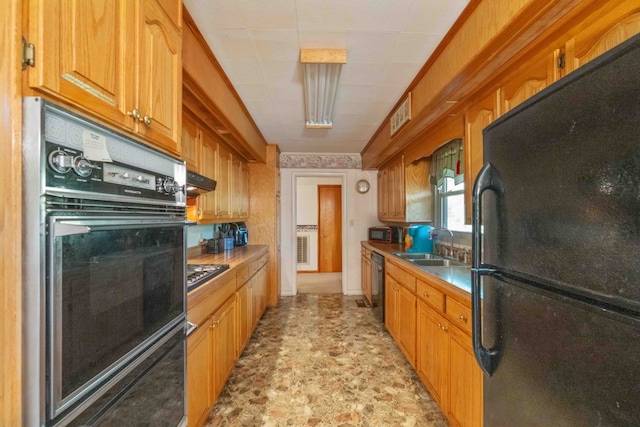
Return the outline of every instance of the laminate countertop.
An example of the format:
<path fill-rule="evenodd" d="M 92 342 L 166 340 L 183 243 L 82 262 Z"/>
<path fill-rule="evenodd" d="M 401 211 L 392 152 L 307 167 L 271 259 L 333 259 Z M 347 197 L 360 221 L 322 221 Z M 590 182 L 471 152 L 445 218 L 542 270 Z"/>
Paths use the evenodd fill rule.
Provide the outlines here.
<path fill-rule="evenodd" d="M 460 297 L 468 300 L 471 296 L 471 265 L 450 267 L 438 266 L 418 266 L 393 254 L 405 251 L 403 244 L 390 244 L 377 242 L 361 241 L 363 246 L 382 255 L 386 258 L 393 259 L 393 261 L 414 274 L 418 278 L 422 277 L 430 281 L 435 281 L 449 289 Z"/>
<path fill-rule="evenodd" d="M 193 301 L 196 296 L 210 292 L 214 288 L 219 284 L 225 282 L 236 275 L 237 268 L 248 262 L 255 260 L 263 255 L 268 253 L 268 245 L 246 245 L 216 254 L 201 254 L 198 248 L 192 248 L 188 249 L 187 264 L 229 264 L 229 269 L 216 276 L 209 281 L 188 292 L 187 294 L 189 302 Z"/>

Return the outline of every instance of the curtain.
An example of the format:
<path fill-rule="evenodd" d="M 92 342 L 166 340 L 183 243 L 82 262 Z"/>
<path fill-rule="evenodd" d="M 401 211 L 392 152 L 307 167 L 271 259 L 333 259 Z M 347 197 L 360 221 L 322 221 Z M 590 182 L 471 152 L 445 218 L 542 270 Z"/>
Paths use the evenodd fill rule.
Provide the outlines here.
<path fill-rule="evenodd" d="M 456 139 L 447 143 L 433 153 L 431 165 L 431 183 L 441 191 L 445 178 L 453 178 L 456 185 L 464 181 L 464 164 L 463 139 Z"/>

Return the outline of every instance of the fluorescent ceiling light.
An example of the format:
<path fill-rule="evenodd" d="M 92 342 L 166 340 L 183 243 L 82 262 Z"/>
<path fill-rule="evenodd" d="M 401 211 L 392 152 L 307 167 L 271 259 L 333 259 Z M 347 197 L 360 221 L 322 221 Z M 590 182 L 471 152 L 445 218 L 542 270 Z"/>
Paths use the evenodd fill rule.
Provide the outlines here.
<path fill-rule="evenodd" d="M 302 49 L 300 59 L 303 65 L 304 83 L 306 128 L 333 128 L 333 112 L 340 74 L 342 64 L 346 63 L 346 50 L 330 49 Z"/>

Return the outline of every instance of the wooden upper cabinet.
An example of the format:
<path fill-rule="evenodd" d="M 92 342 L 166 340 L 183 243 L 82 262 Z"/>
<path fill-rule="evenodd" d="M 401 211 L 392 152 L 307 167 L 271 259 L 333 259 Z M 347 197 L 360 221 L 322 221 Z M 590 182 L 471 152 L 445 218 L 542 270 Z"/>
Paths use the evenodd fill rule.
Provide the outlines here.
<path fill-rule="evenodd" d="M 528 62 L 523 68 L 509 77 L 501 87 L 499 92 L 500 102 L 500 115 L 509 111 L 524 101 L 542 90 L 559 78 L 557 62 L 559 49 L 555 52 L 550 54 L 546 54 Z"/>
<path fill-rule="evenodd" d="M 429 158 L 422 158 L 406 166 L 404 156 L 399 156 L 378 171 L 378 217 L 381 221 L 398 222 L 429 222 L 433 220 L 433 189 L 429 181 L 430 162 Z"/>
<path fill-rule="evenodd" d="M 199 167 L 198 160 L 201 156 L 200 151 L 200 132 L 198 124 L 189 114 L 186 110 L 183 110 L 182 123 L 181 152 L 182 158 L 185 162 L 188 170 L 198 173 L 200 169 Z"/>
<path fill-rule="evenodd" d="M 218 143 L 218 152 L 216 164 L 216 173 L 215 177 L 217 184 L 215 192 L 216 206 L 216 215 L 217 219 L 231 219 L 231 198 L 232 170 L 231 163 L 232 159 L 231 152 L 225 147 Z"/>
<path fill-rule="evenodd" d="M 36 0 L 29 3 L 29 27 L 28 42 L 35 44 L 35 67 L 29 69 L 28 84 L 31 88 L 67 102 L 113 125 L 141 135 L 151 144 L 161 147 L 175 154 L 179 153 L 181 94 L 181 31 L 174 23 L 181 22 L 181 3 L 176 0 L 161 0 L 165 6 L 160 6 L 157 0 L 144 0 L 137 2 L 122 0 L 74 0 L 62 1 Z M 168 13 L 179 13 L 169 17 Z"/>
<path fill-rule="evenodd" d="M 135 62 L 127 57 L 132 53 L 129 45 L 135 38 L 135 3 L 126 0 L 62 1 L 41 0 L 29 3 L 29 42 L 35 45 L 35 67 L 29 70 L 28 83 L 31 87 L 63 99 L 92 112 L 114 124 L 133 129 L 135 121 L 125 113 L 134 101 L 135 77 Z"/>
<path fill-rule="evenodd" d="M 603 8 L 616 8 L 612 11 L 602 11 L 598 14 L 598 18 L 591 21 L 589 25 L 584 28 L 566 43 L 566 73 L 571 72 L 640 32 L 640 8 L 637 2 L 630 1 L 607 4 Z"/>
<path fill-rule="evenodd" d="M 465 113 L 465 135 L 463 148 L 465 161 L 465 211 L 466 223 L 471 224 L 472 196 L 473 186 L 476 178 L 483 164 L 483 147 L 482 130 L 488 125 L 495 120 L 498 112 L 498 93 L 494 92 L 474 103 Z"/>
<path fill-rule="evenodd" d="M 201 143 L 201 147 L 199 163 L 199 173 L 212 179 L 216 179 L 216 161 L 218 154 L 218 143 L 211 133 L 205 128 L 200 129 Z M 217 219 L 216 212 L 216 194 L 218 190 L 218 184 L 215 191 L 202 194 L 197 198 L 198 212 L 198 222 L 212 222 Z"/>
<path fill-rule="evenodd" d="M 138 78 L 138 108 L 143 119 L 139 123 L 138 131 L 156 143 L 175 153 L 179 153 L 179 136 L 182 95 L 181 75 L 182 71 L 181 55 L 182 43 L 180 30 L 176 27 L 157 0 L 144 0 L 139 34 L 140 44 L 138 53 L 140 74 Z"/>

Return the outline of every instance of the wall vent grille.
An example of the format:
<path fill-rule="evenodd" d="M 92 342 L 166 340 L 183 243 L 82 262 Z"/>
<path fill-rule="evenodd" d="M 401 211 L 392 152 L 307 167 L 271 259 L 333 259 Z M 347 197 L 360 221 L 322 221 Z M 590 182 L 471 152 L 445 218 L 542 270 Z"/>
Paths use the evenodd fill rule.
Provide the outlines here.
<path fill-rule="evenodd" d="M 309 257 L 309 251 L 310 235 L 298 235 L 297 238 L 297 264 L 310 264 Z"/>

